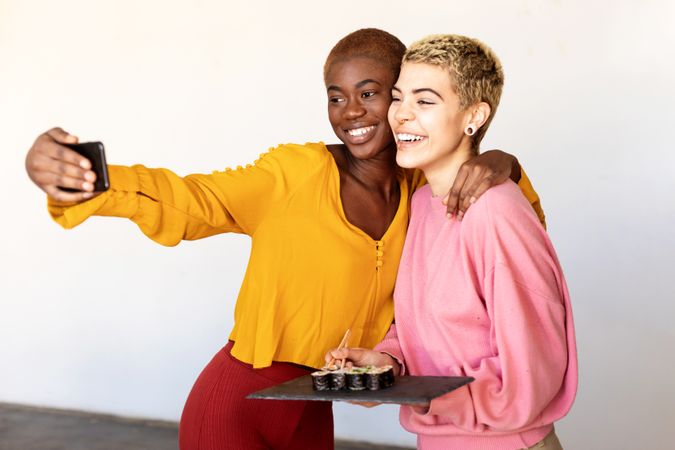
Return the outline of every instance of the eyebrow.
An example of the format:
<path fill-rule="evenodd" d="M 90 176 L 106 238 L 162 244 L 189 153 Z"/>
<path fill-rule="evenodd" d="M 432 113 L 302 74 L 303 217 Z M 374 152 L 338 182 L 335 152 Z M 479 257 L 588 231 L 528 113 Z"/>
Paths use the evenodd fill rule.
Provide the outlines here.
<path fill-rule="evenodd" d="M 411 92 L 414 94 L 417 94 L 425 92 L 429 92 L 435 95 L 443 101 L 444 101 L 443 97 L 437 92 L 434 90 L 430 88 L 417 88 L 419 89 L 415 89 Z M 393 86 L 391 89 L 400 93 L 403 92 L 397 86 Z"/>
<path fill-rule="evenodd" d="M 357 82 L 355 88 L 360 88 L 370 83 L 374 83 L 381 86 L 381 83 L 376 80 L 372 79 L 364 79 L 364 80 Z M 340 91 L 342 90 L 339 86 L 335 85 L 331 85 L 327 87 L 327 91 L 334 90 Z"/>

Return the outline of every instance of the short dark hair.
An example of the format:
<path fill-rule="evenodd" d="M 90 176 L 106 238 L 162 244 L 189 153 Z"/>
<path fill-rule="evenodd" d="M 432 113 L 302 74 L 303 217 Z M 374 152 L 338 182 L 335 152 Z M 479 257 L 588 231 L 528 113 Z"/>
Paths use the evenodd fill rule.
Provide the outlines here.
<path fill-rule="evenodd" d="M 346 58 L 359 57 L 371 58 L 384 63 L 390 67 L 395 79 L 399 76 L 401 62 L 406 49 L 405 45 L 396 37 L 385 31 L 373 28 L 364 28 L 353 32 L 345 36 L 333 47 L 328 56 L 324 65 L 324 81 L 325 81 L 329 70 L 335 60 Z"/>

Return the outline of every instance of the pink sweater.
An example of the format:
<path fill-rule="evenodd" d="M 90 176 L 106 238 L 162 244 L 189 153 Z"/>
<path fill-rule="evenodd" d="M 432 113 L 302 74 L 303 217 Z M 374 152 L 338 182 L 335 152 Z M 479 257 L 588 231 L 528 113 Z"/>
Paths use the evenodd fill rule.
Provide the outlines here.
<path fill-rule="evenodd" d="M 447 219 L 441 198 L 434 198 L 428 185 L 418 190 L 412 199 L 411 218 L 395 289 L 395 324 L 376 349 L 393 355 L 403 363 L 404 372 L 411 375 L 472 376 L 475 382 L 432 401 L 428 411 L 405 406 L 401 408 L 400 420 L 405 429 L 418 434 L 419 449 L 516 449 L 530 446 L 544 438 L 555 422 L 568 412 L 576 395 L 577 381 L 576 349 L 570 300 L 561 268 L 551 243 L 534 212 L 515 184 L 508 182 L 488 191 L 468 210 L 462 222 Z"/>

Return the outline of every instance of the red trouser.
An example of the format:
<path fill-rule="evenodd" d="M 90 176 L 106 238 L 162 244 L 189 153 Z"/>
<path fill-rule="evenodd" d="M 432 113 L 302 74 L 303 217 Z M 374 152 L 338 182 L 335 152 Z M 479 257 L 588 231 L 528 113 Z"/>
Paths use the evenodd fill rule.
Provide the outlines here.
<path fill-rule="evenodd" d="M 247 394 L 309 373 L 308 369 L 292 364 L 274 362 L 269 368 L 257 369 L 234 358 L 230 353 L 233 342 L 229 342 L 211 361 L 200 374 L 187 399 L 180 422 L 179 439 L 181 450 L 249 450 L 264 449 L 287 450 L 332 450 L 334 446 L 331 402 L 305 401 L 255 400 L 244 398 Z"/>

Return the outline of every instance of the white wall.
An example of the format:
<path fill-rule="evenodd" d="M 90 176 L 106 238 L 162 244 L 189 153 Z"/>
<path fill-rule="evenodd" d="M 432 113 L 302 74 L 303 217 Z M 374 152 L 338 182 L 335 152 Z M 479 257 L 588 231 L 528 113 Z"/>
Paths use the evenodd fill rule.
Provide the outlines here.
<path fill-rule="evenodd" d="M 232 324 L 233 306 L 250 247 L 245 237 L 226 235 L 165 249 L 144 238 L 132 224 L 120 220 L 96 218 L 71 232 L 62 231 L 46 216 L 44 196 L 28 181 L 23 168 L 24 154 L 38 133 L 58 124 L 86 139 L 104 140 L 110 162 L 167 166 L 182 174 L 249 162 L 268 147 L 282 142 L 335 141 L 326 120 L 321 70 L 324 57 L 337 38 L 363 25 L 384 28 L 408 43 L 431 32 L 456 32 L 481 38 L 495 49 L 505 65 L 507 82 L 502 104 L 484 147 L 498 147 L 517 154 L 542 197 L 552 237 L 564 266 L 573 298 L 580 356 L 580 389 L 573 411 L 557 427 L 568 449 L 666 448 L 675 419 L 673 258 L 675 254 L 675 213 L 672 139 L 675 67 L 675 11 L 673 1 L 513 1 L 437 2 L 343 1 L 330 6 L 308 0 L 294 2 L 146 1 L 49 1 L 1 0 L 0 5 L 0 153 L 3 239 L 0 267 L 0 401 L 100 411 L 124 415 L 177 420 L 186 395 L 201 368 L 226 339 Z M 341 404 L 335 407 L 338 437 L 411 444 L 415 438 L 398 427 L 395 407 L 368 410 Z"/>

